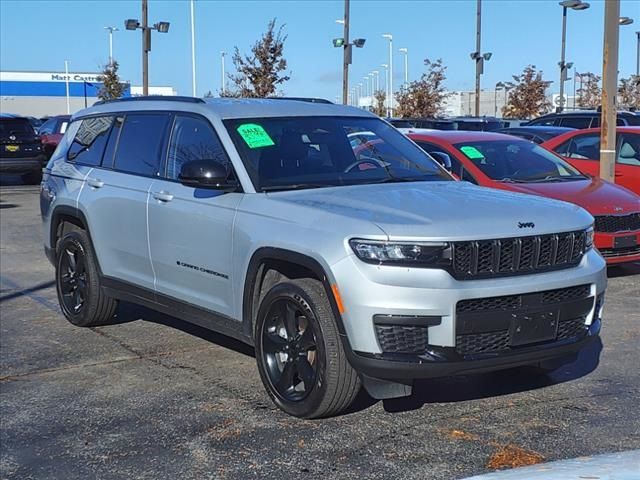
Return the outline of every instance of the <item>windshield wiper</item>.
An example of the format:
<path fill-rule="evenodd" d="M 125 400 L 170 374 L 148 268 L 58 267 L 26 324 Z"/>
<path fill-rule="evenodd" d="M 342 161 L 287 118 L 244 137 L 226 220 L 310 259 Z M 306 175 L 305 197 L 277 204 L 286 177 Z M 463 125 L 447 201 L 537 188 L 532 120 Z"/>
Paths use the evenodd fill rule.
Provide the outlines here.
<path fill-rule="evenodd" d="M 280 185 L 274 185 L 262 186 L 261 189 L 262 192 L 280 191 L 309 189 L 318 188 L 333 187 L 338 185 L 329 184 L 303 183 L 298 184 Z"/>
<path fill-rule="evenodd" d="M 440 177 L 440 174 L 426 174 L 419 177 L 389 177 L 375 181 L 370 183 L 396 183 L 413 182 L 417 182 L 426 181 L 428 177 Z"/>
<path fill-rule="evenodd" d="M 524 179 L 520 181 L 523 183 L 532 183 L 555 182 L 561 182 L 566 181 L 581 180 L 587 178 L 581 175 L 577 175 L 575 176 L 565 176 L 567 177 L 559 176 L 547 176 L 543 178 L 533 179 Z"/>

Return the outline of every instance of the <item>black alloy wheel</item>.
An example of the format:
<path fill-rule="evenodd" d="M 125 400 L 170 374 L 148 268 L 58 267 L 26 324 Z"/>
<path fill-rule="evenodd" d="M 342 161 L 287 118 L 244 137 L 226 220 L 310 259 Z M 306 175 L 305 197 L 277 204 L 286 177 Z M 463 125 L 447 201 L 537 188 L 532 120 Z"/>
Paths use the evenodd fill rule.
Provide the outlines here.
<path fill-rule="evenodd" d="M 262 338 L 262 352 L 264 364 L 271 383 L 279 395 L 286 401 L 297 402 L 305 399 L 317 383 L 318 369 L 317 341 L 313 326 L 315 322 L 309 317 L 313 315 L 311 311 L 304 311 L 299 303 L 287 298 L 281 298 L 271 304 L 266 316 Z"/>
<path fill-rule="evenodd" d="M 84 253 L 78 245 L 73 243 L 68 243 L 62 252 L 60 260 L 60 292 L 64 308 L 69 312 L 76 315 L 80 312 L 84 305 L 87 295 L 87 282 L 85 266 L 85 258 Z"/>

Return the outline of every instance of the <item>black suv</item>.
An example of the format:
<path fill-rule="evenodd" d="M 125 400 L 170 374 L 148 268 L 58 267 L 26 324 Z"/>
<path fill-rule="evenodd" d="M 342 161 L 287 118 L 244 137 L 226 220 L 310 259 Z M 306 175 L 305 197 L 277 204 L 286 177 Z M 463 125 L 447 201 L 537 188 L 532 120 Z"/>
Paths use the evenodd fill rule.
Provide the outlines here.
<path fill-rule="evenodd" d="M 42 169 L 46 161 L 40 137 L 36 133 L 28 118 L 4 114 L 0 118 L 0 174 L 19 174 L 26 183 L 37 183 L 41 180 Z"/>
<path fill-rule="evenodd" d="M 601 111 L 593 110 L 584 111 L 567 111 L 560 113 L 553 113 L 541 116 L 523 125 L 524 126 L 557 126 L 574 128 L 578 129 L 597 128 L 600 126 Z M 640 126 L 640 116 L 632 112 L 621 111 L 617 113 L 617 126 Z"/>

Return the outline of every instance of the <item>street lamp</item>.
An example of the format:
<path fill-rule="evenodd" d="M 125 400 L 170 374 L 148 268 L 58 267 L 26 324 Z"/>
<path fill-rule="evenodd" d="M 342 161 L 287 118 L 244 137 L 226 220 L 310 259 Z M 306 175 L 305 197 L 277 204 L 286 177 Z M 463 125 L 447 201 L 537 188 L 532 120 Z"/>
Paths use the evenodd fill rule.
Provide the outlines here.
<path fill-rule="evenodd" d="M 113 26 L 108 26 L 103 28 L 109 32 L 109 65 L 113 66 L 113 32 L 118 31 L 120 30 L 117 27 Z"/>
<path fill-rule="evenodd" d="M 387 88 L 388 86 L 388 99 L 389 97 L 387 116 L 390 117 L 393 115 L 393 52 L 393 38 L 392 34 L 383 34 L 382 37 L 389 40 L 389 70 Z"/>
<path fill-rule="evenodd" d="M 399 52 L 403 53 L 404 55 L 404 88 L 406 89 L 408 85 L 408 49 L 406 48 L 399 48 Z"/>
<path fill-rule="evenodd" d="M 225 65 L 225 60 L 226 52 L 224 51 L 220 51 L 221 59 L 221 93 L 224 95 L 226 91 L 226 84 Z"/>
<path fill-rule="evenodd" d="M 374 87 L 376 92 L 380 89 L 379 84 L 379 72 L 378 70 L 374 70 L 372 73 L 375 77 L 375 87 Z"/>
<path fill-rule="evenodd" d="M 497 96 L 498 88 L 504 87 L 506 85 L 502 82 L 497 82 L 495 86 L 494 95 L 494 117 L 497 117 Z"/>
<path fill-rule="evenodd" d="M 161 33 L 167 33 L 169 29 L 170 23 L 162 21 L 157 23 L 152 26 L 148 26 L 148 0 L 142 0 L 142 24 L 136 19 L 129 19 L 125 20 L 125 28 L 128 30 L 134 30 L 138 29 L 142 30 L 142 66 L 143 88 L 143 95 L 148 95 L 148 53 L 151 49 L 151 30 L 155 30 Z"/>
<path fill-rule="evenodd" d="M 333 43 L 334 47 L 343 49 L 343 68 L 342 91 L 342 100 L 343 104 L 348 104 L 348 75 L 349 65 L 352 64 L 352 47 L 361 48 L 365 45 L 366 39 L 360 38 L 356 39 L 352 42 L 349 42 L 350 10 L 350 0 L 344 0 L 344 15 L 343 19 L 334 20 L 336 23 L 343 25 L 343 37 L 339 38 L 333 39 Z"/>
<path fill-rule="evenodd" d="M 620 17 L 619 20 L 619 25 L 624 26 L 629 25 L 634 23 L 634 20 L 628 17 Z"/>
<path fill-rule="evenodd" d="M 636 72 L 636 76 L 640 76 L 640 31 L 636 31 L 637 39 L 637 57 Z"/>
<path fill-rule="evenodd" d="M 480 90 L 481 82 L 480 80 L 484 70 L 484 61 L 489 61 L 492 55 L 490 52 L 484 53 L 481 52 L 481 28 L 482 24 L 481 19 L 481 0 L 477 0 L 476 19 L 476 50 L 470 54 L 471 59 L 475 61 L 476 66 L 475 85 L 475 116 L 480 116 Z"/>
<path fill-rule="evenodd" d="M 560 86 L 559 105 L 556 111 L 561 112 L 564 106 L 564 85 L 568 75 L 568 70 L 572 67 L 565 62 L 566 39 L 567 10 L 570 9 L 577 11 L 585 10 L 589 8 L 591 4 L 577 0 L 565 0 L 558 3 L 563 7 L 562 12 L 562 28 L 561 51 L 561 59 L 559 63 L 560 73 Z"/>

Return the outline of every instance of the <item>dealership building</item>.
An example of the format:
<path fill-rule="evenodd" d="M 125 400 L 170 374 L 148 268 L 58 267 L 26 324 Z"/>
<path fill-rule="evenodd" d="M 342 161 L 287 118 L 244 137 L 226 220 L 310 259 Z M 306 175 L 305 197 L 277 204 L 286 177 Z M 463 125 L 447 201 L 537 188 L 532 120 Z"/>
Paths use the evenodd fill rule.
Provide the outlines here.
<path fill-rule="evenodd" d="M 70 113 L 75 112 L 98 101 L 98 93 L 103 86 L 99 79 L 100 73 L 58 72 L 26 72 L 0 71 L 0 112 L 29 116 L 40 117 Z M 176 89 L 170 87 L 149 87 L 149 94 L 162 95 L 177 95 Z M 124 97 L 141 95 L 142 88 L 125 83 Z"/>

